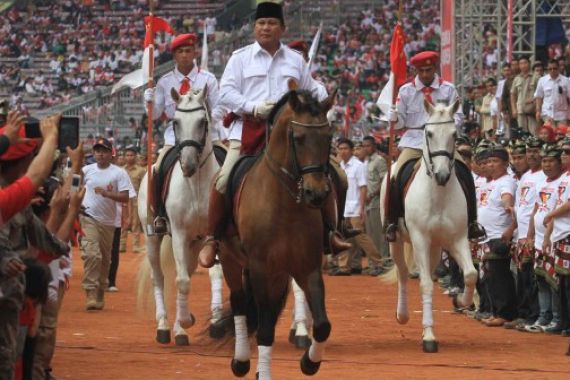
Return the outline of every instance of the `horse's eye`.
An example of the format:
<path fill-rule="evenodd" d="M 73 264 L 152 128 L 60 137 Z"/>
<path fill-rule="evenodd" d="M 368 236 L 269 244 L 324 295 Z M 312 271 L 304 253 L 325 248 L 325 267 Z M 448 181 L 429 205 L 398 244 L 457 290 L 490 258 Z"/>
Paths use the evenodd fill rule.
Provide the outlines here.
<path fill-rule="evenodd" d="M 453 135 L 452 135 L 455 140 L 457 137 L 457 132 L 453 132 Z"/>
<path fill-rule="evenodd" d="M 178 127 L 178 121 L 174 120 L 173 121 L 173 127 L 176 128 Z"/>
<path fill-rule="evenodd" d="M 427 137 L 430 138 L 434 137 L 433 136 L 433 133 L 430 131 L 427 132 Z"/>

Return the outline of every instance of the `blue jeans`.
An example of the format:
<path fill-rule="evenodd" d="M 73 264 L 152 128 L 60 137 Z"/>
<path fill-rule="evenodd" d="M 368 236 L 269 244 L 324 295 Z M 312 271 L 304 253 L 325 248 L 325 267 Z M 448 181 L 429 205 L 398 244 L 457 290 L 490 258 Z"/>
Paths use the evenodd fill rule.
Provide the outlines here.
<path fill-rule="evenodd" d="M 537 278 L 539 307 L 540 308 L 539 317 L 537 323 L 541 325 L 545 325 L 551 322 L 559 324 L 561 322 L 560 317 L 560 303 L 557 291 L 550 286 L 543 277 L 537 275 Z"/>

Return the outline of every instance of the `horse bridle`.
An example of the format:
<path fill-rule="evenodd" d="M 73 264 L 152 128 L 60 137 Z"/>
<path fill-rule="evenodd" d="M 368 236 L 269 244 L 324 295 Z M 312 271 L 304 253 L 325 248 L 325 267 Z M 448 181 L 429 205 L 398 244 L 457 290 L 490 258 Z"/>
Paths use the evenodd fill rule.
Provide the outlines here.
<path fill-rule="evenodd" d="M 450 160 L 450 164 L 449 166 L 450 170 L 454 166 L 455 156 L 455 144 L 451 154 L 448 150 L 443 150 L 431 151 L 427 134 L 425 131 L 425 127 L 428 125 L 438 125 L 454 123 L 454 120 L 449 120 L 447 121 L 426 123 L 423 125 L 425 141 L 428 157 L 428 161 L 423 153 L 422 154 L 423 159 L 426 165 L 426 173 L 430 178 L 433 174 L 434 168 L 433 158 L 440 156 L 448 157 Z"/>
<path fill-rule="evenodd" d="M 177 107 L 174 109 L 178 112 L 187 113 L 191 113 L 199 111 L 205 111 L 208 125 L 204 130 L 203 135 L 199 142 L 195 140 L 189 139 L 178 142 L 176 142 L 175 148 L 177 151 L 178 158 L 180 161 L 180 154 L 183 148 L 188 147 L 193 147 L 197 149 L 198 153 L 198 162 L 200 162 L 201 155 L 204 149 L 206 142 L 210 121 L 208 109 L 203 105 L 188 109 L 184 109 Z M 212 149 L 208 154 L 206 158 L 198 167 L 202 167 L 214 150 Z"/>
<path fill-rule="evenodd" d="M 303 196 L 303 177 L 305 174 L 316 173 L 321 173 L 328 174 L 329 171 L 328 158 L 330 154 L 330 142 L 329 145 L 329 151 L 327 154 L 327 161 L 323 163 L 313 164 L 301 167 L 297 157 L 297 148 L 294 137 L 294 126 L 305 128 L 318 129 L 327 127 L 331 128 L 328 121 L 316 124 L 308 124 L 292 120 L 288 123 L 287 129 L 288 128 L 287 134 L 290 142 L 289 147 L 289 162 L 292 160 L 293 171 L 292 172 L 278 163 L 269 153 L 268 149 L 265 150 L 265 155 L 270 163 L 278 167 L 279 171 L 284 174 L 297 185 L 297 194 L 294 194 L 277 174 L 277 177 L 297 203 L 301 203 Z M 271 167 L 269 164 L 270 169 L 276 174 Z"/>

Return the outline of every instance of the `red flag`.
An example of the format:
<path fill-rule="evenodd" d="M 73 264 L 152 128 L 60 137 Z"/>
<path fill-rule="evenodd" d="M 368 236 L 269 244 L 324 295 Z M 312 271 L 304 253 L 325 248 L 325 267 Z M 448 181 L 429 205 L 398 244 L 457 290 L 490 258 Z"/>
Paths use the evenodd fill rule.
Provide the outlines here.
<path fill-rule="evenodd" d="M 145 16 L 144 19 L 146 31 L 144 43 L 144 48 L 153 43 L 154 39 L 154 35 L 158 32 L 166 32 L 173 35 L 173 30 L 167 21 L 159 17 L 151 16 Z M 152 25 L 152 36 L 150 31 Z"/>
<path fill-rule="evenodd" d="M 345 111 L 345 118 L 344 133 L 344 137 L 348 137 L 350 126 L 350 106 L 348 103 L 348 99 L 347 101 L 347 105 Z"/>
<path fill-rule="evenodd" d="M 390 51 L 390 55 L 391 71 L 394 73 L 396 86 L 399 87 L 405 83 L 407 79 L 407 73 L 406 56 L 404 52 L 405 40 L 405 36 L 401 24 L 398 22 L 396 25 L 391 43 Z"/>

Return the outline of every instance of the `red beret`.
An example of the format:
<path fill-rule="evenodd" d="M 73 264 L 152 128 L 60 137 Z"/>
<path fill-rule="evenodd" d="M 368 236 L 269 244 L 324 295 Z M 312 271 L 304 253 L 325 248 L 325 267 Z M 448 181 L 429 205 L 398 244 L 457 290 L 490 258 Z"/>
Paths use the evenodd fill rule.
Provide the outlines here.
<path fill-rule="evenodd" d="M 171 51 L 174 52 L 178 47 L 191 45 L 195 45 L 197 41 L 197 36 L 194 34 L 182 34 L 177 36 L 176 36 L 171 43 Z"/>
<path fill-rule="evenodd" d="M 12 145 L 8 149 L 4 154 L 0 156 L 0 161 L 8 161 L 20 159 L 29 155 L 34 152 L 39 143 L 35 140 L 29 140 L 29 141 Z M 21 127 L 19 131 L 19 136 L 25 139 L 25 128 Z M 0 135 L 3 135 L 5 132 L 5 127 L 0 128 Z"/>
<path fill-rule="evenodd" d="M 288 45 L 289 48 L 299 51 L 307 53 L 308 51 L 308 47 L 306 43 L 304 41 L 300 40 L 297 40 L 290 42 Z"/>
<path fill-rule="evenodd" d="M 411 64 L 416 67 L 420 67 L 430 65 L 436 65 L 439 61 L 439 55 L 437 52 L 429 51 L 424 51 L 413 56 L 410 61 Z"/>

